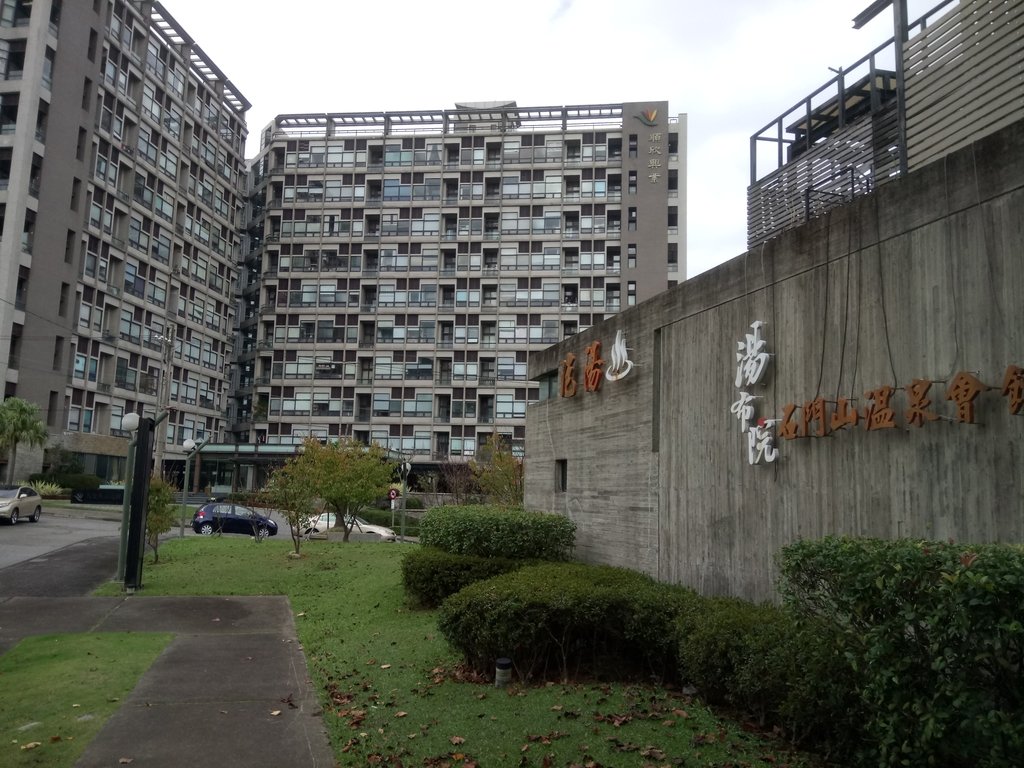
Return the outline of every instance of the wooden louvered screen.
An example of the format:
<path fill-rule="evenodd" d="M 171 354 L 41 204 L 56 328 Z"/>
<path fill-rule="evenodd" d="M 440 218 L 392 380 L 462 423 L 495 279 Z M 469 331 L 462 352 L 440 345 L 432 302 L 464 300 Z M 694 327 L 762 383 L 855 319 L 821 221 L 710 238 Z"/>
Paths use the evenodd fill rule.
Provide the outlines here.
<path fill-rule="evenodd" d="M 908 168 L 912 171 L 1024 117 L 1024 0 L 961 0 L 960 4 L 904 45 L 907 123 Z"/>

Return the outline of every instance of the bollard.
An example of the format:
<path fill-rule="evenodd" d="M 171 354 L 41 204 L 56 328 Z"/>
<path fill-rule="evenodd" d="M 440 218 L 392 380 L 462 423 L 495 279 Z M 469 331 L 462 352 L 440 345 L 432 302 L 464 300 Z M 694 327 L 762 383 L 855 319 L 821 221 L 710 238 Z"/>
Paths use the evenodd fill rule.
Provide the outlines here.
<path fill-rule="evenodd" d="M 511 674 L 512 660 L 505 657 L 496 659 L 495 682 L 495 688 L 501 688 L 507 686 L 511 679 Z"/>

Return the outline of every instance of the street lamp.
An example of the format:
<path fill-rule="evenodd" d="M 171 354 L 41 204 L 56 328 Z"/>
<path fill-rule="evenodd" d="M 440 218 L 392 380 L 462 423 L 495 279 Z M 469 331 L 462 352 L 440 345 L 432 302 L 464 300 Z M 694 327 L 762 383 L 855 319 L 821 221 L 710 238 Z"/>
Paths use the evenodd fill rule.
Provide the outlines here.
<path fill-rule="evenodd" d="M 190 473 L 193 454 L 196 455 L 210 442 L 211 438 L 207 438 L 198 444 L 191 438 L 184 441 L 182 446 L 186 454 L 185 461 L 184 484 L 183 483 L 180 511 L 180 526 L 179 537 L 183 538 L 185 534 L 185 530 L 187 497 L 190 491 Z"/>
<path fill-rule="evenodd" d="M 130 500 L 132 491 L 136 445 L 136 435 L 140 422 L 139 413 L 130 412 L 122 416 L 121 429 L 131 433 L 131 440 L 127 449 L 122 509 L 119 552 L 116 579 L 123 582 L 125 565 L 130 510 Z"/>
<path fill-rule="evenodd" d="M 137 413 L 131 412 L 122 417 L 121 428 L 133 434 L 128 448 L 119 550 L 118 575 L 127 591 L 133 591 L 141 586 L 141 574 L 144 549 L 146 514 L 146 505 L 149 487 L 149 471 L 152 458 L 154 428 L 167 418 L 169 411 L 164 409 L 156 418 L 141 416 Z"/>
<path fill-rule="evenodd" d="M 406 498 L 408 477 L 411 471 L 411 464 L 407 461 L 403 461 L 400 467 L 400 472 L 402 480 L 401 500 L 400 531 L 400 541 L 404 542 L 406 513 Z"/>

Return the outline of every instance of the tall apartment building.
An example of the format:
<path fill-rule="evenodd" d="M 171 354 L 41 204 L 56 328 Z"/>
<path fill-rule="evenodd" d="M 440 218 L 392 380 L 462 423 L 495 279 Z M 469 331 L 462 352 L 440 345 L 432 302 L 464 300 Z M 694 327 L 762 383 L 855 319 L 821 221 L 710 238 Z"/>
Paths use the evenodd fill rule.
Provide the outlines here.
<path fill-rule="evenodd" d="M 0 0 L 0 206 L 4 230 L 0 248 L 0 363 L 5 396 L 18 396 L 39 404 L 54 443 L 84 456 L 87 470 L 112 479 L 121 475 L 127 441 L 120 429 L 121 415 L 129 411 L 171 413 L 158 432 L 157 459 L 182 459 L 181 442 L 220 434 L 226 425 L 227 376 L 232 355 L 233 293 L 240 241 L 247 101 L 161 4 L 147 0 Z"/>
<path fill-rule="evenodd" d="M 260 153 L 252 165 L 249 236 L 240 277 L 238 381 L 232 431 L 237 445 L 267 446 L 265 452 L 289 452 L 307 436 L 375 441 L 415 462 L 466 460 L 495 433 L 521 453 L 527 403 L 537 398 L 537 384 L 527 381 L 527 356 L 659 292 L 685 277 L 686 115 L 669 116 L 667 101 L 527 108 L 511 103 L 459 104 L 447 111 L 280 115 L 262 132 Z"/>

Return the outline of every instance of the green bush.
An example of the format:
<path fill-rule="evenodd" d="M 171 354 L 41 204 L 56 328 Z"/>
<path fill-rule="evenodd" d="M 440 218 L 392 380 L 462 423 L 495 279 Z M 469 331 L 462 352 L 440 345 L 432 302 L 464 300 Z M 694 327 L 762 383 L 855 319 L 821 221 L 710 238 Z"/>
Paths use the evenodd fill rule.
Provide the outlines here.
<path fill-rule="evenodd" d="M 441 603 L 438 626 L 450 645 L 461 653 L 471 667 L 485 673 L 493 669 L 496 657 L 511 657 L 516 672 L 522 679 L 559 677 L 565 681 L 579 676 L 627 679 L 652 675 L 663 679 L 674 679 L 676 650 L 674 621 L 685 604 L 698 599 L 691 591 L 657 582 L 639 573 L 623 569 L 574 563 L 544 563 L 471 584 Z"/>
<path fill-rule="evenodd" d="M 802 615 L 826 622 L 833 629 L 835 649 L 849 660 L 864 707 L 864 748 L 859 761 L 875 765 L 1008 766 L 1016 764 L 1024 750 L 1024 550 L 1018 546 L 832 538 L 795 543 L 782 551 L 780 559 L 785 601 Z"/>
<path fill-rule="evenodd" d="M 60 496 L 64 493 L 64 489 L 58 484 L 40 480 L 30 482 L 31 486 L 38 494 L 44 498 L 55 498 Z"/>
<path fill-rule="evenodd" d="M 424 607 L 437 607 L 448 597 L 469 585 L 522 567 L 531 561 L 505 558 L 487 558 L 470 555 L 453 554 L 431 547 L 422 547 L 405 553 L 402 562 L 402 576 L 404 588 L 413 601 Z"/>
<path fill-rule="evenodd" d="M 569 560 L 574 544 L 575 524 L 564 516 L 495 507 L 470 505 L 434 507 L 423 516 L 420 523 L 420 542 L 454 554 L 467 554 L 485 557 L 499 557 L 561 561 Z"/>
<path fill-rule="evenodd" d="M 30 483 L 42 482 L 51 483 L 70 490 L 94 490 L 99 488 L 102 482 L 98 476 L 89 474 L 70 474 L 36 473 L 29 476 Z"/>
<path fill-rule="evenodd" d="M 782 727 L 794 741 L 814 743 L 828 751 L 846 750 L 859 722 L 859 707 L 846 658 L 836 655 L 825 628 L 817 623 L 799 624 L 785 608 L 769 605 L 759 605 L 732 598 L 699 599 L 682 612 L 677 622 L 679 678 L 697 688 L 701 697 L 712 703 L 726 704 L 758 719 L 761 724 Z"/>
<path fill-rule="evenodd" d="M 415 510 L 420 511 L 425 508 L 424 502 L 420 498 L 413 496 L 407 496 L 405 500 L 405 506 L 407 510 Z"/>

